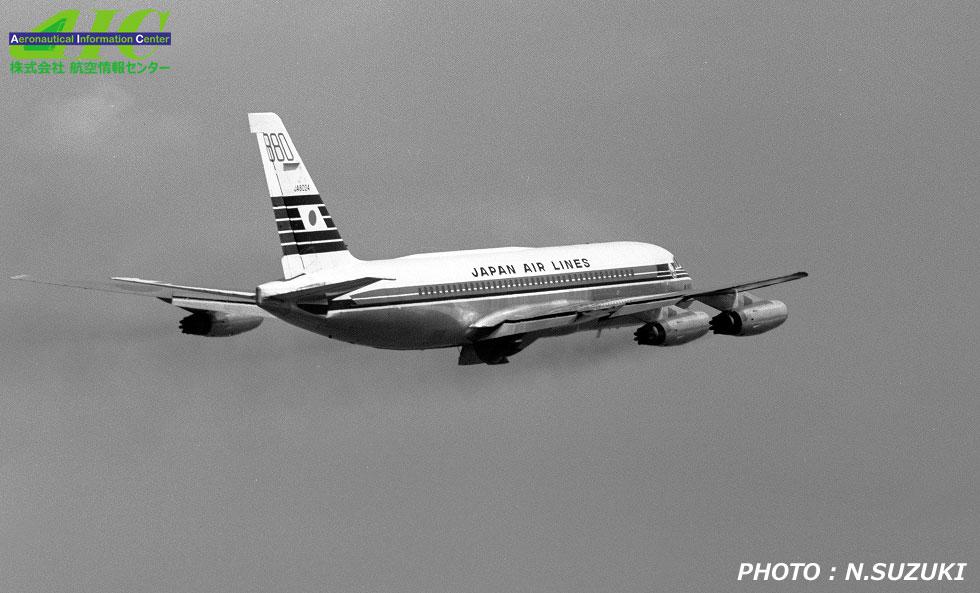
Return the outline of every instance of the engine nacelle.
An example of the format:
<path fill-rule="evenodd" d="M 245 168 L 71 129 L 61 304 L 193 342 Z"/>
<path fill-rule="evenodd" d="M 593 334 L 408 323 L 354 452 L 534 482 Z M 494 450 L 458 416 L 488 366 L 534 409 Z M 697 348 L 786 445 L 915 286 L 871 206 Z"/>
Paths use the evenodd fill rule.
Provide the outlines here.
<path fill-rule="evenodd" d="M 710 329 L 716 334 L 739 336 L 747 336 L 760 334 L 773 329 L 785 322 L 788 317 L 788 308 L 782 301 L 770 301 L 759 301 L 723 312 L 711 319 Z"/>
<path fill-rule="evenodd" d="M 264 318 L 258 316 L 236 315 L 214 311 L 196 310 L 190 315 L 180 320 L 179 325 L 182 332 L 186 334 L 214 337 L 225 337 L 243 333 L 259 326 Z"/>
<path fill-rule="evenodd" d="M 710 331 L 711 318 L 708 314 L 700 311 L 683 311 L 675 315 L 642 326 L 634 333 L 637 343 L 643 345 L 672 346 L 686 343 L 703 336 Z"/>

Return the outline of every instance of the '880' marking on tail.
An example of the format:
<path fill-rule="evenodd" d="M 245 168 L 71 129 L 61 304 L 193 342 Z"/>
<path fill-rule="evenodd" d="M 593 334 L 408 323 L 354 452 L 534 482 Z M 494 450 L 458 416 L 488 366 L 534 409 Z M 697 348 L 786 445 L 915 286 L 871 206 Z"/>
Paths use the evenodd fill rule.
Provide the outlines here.
<path fill-rule="evenodd" d="M 267 150 L 268 160 L 273 161 L 294 161 L 294 154 L 290 147 L 283 133 L 275 133 L 271 134 L 263 133 L 264 144 Z"/>

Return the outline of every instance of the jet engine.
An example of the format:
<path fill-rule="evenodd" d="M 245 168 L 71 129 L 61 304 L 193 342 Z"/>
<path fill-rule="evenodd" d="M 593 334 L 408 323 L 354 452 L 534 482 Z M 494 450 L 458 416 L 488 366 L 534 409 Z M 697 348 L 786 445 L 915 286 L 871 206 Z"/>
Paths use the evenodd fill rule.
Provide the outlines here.
<path fill-rule="evenodd" d="M 215 311 L 197 310 L 192 310 L 192 314 L 180 320 L 179 325 L 182 332 L 186 334 L 214 337 L 222 337 L 240 334 L 255 328 L 261 324 L 263 318 L 257 316 L 237 315 Z"/>
<path fill-rule="evenodd" d="M 773 300 L 766 301 L 757 301 L 744 306 L 722 312 L 710 320 L 710 328 L 716 334 L 739 336 L 747 336 L 760 334 L 775 328 L 783 323 L 788 318 L 788 311 L 784 302 Z"/>
<path fill-rule="evenodd" d="M 643 325 L 634 333 L 637 344 L 646 345 L 671 346 L 687 343 L 704 335 L 710 331 L 710 317 L 706 312 L 679 310 L 663 319 Z"/>

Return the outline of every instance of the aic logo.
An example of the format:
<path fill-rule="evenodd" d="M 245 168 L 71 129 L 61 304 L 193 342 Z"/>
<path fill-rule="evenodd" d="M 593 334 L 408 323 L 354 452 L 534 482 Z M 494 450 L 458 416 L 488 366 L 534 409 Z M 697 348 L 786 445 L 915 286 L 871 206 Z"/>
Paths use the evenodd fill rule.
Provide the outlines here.
<path fill-rule="evenodd" d="M 9 49 L 11 58 L 19 60 L 47 60 L 67 58 L 82 60 L 96 60 L 100 58 L 101 45 L 82 45 L 77 56 L 65 56 L 66 45 L 16 45 L 10 44 Z M 152 9 L 142 9 L 133 12 L 123 17 L 116 31 L 120 33 L 132 33 L 155 30 L 163 31 L 171 12 Z M 34 28 L 32 32 L 57 33 L 72 33 L 78 24 L 81 11 L 73 9 L 66 9 L 55 14 Z M 98 33 L 108 33 L 120 9 L 93 9 L 92 26 L 85 32 Z M 117 48 L 124 57 L 134 60 L 144 60 L 156 52 L 159 46 L 148 46 L 118 45 Z M 142 55 L 137 53 L 137 49 L 143 51 Z"/>

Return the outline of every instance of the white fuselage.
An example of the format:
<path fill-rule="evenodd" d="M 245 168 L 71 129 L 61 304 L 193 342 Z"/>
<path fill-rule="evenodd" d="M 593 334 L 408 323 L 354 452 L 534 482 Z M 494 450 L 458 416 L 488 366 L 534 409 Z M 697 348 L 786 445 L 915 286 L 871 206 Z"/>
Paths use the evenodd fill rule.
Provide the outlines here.
<path fill-rule="evenodd" d="M 262 285 L 257 292 L 269 296 L 368 276 L 384 279 L 329 300 L 289 302 L 266 300 L 259 305 L 286 322 L 342 341 L 387 349 L 420 349 L 458 346 L 472 342 L 472 327 L 481 320 L 516 308 L 580 305 L 616 299 L 670 294 L 692 289 L 691 277 L 675 264 L 671 253 L 655 245 L 635 242 L 617 242 L 538 248 L 514 247 L 422 254 L 386 260 L 364 261 L 351 258 L 348 265 L 290 280 Z M 646 320 L 635 317 L 620 318 L 541 332 L 537 337 L 618 325 L 640 325 Z"/>

